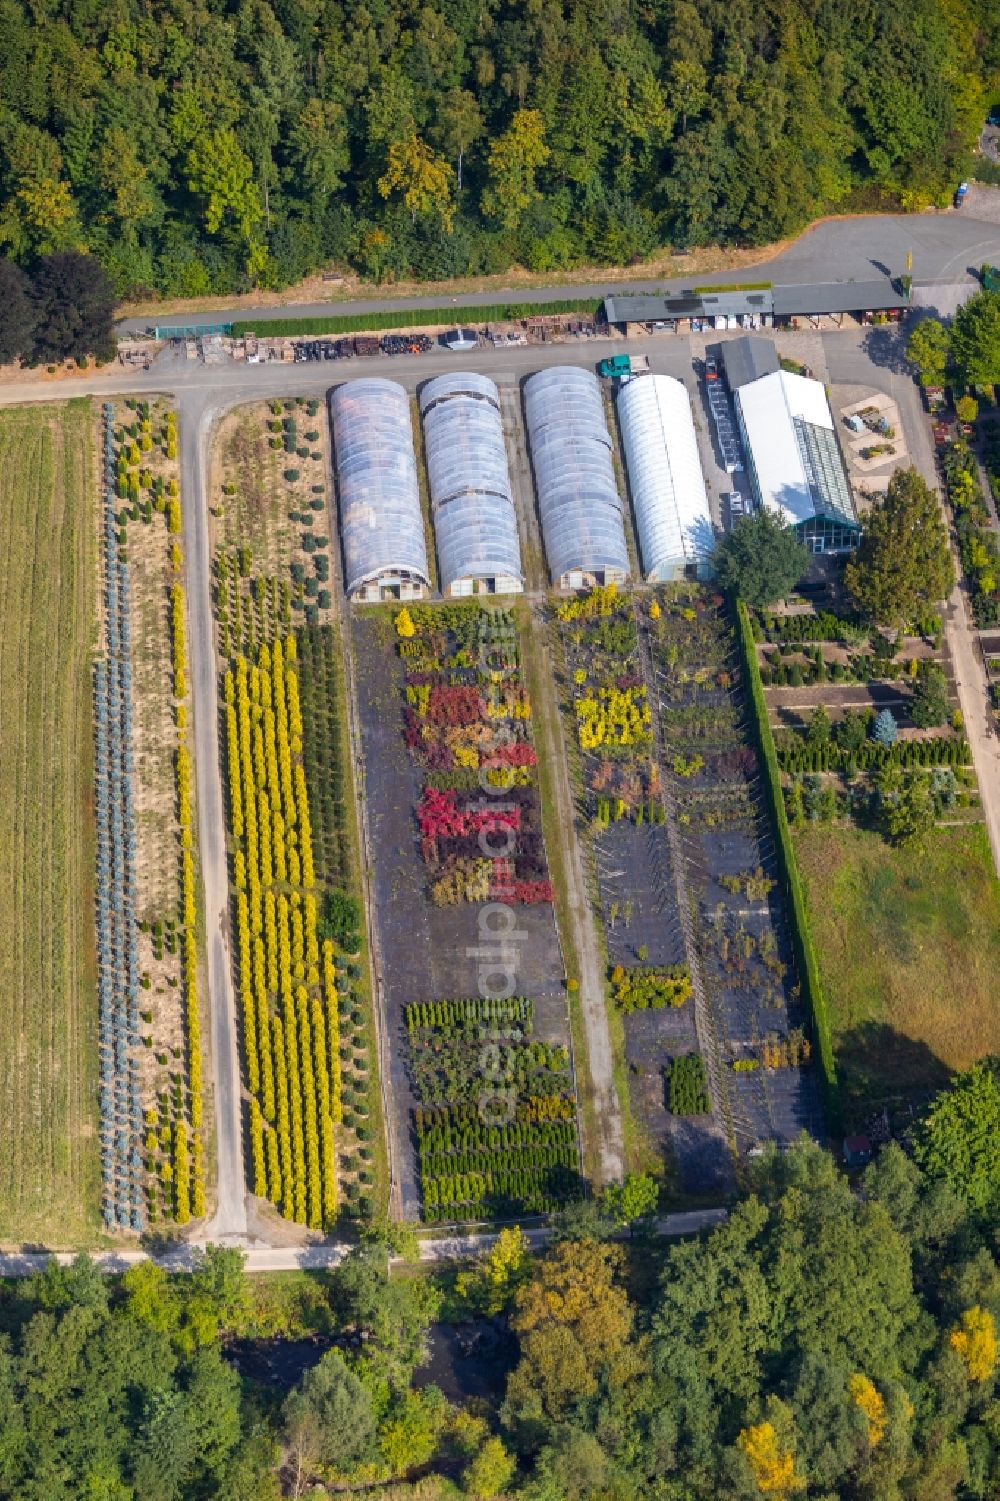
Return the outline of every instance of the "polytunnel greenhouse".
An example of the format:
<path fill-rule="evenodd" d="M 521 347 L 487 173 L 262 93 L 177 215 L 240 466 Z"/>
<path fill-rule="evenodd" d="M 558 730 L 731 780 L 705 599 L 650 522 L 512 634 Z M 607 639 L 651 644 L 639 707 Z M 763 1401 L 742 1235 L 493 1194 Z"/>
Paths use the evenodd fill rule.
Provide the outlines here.
<path fill-rule="evenodd" d="M 521 592 L 523 585 L 519 540 L 496 385 L 484 375 L 446 374 L 427 383 L 421 394 L 425 446 L 442 591 L 451 595 Z"/>
<path fill-rule="evenodd" d="M 644 575 L 650 582 L 708 577 L 715 540 L 689 398 L 682 381 L 655 373 L 625 383 L 618 396 L 618 415 L 634 510 Z"/>
<path fill-rule="evenodd" d="M 333 390 L 330 399 L 347 594 L 358 601 L 421 598 L 430 588 L 428 565 L 408 395 L 402 386 L 388 379 L 366 378 L 347 382 Z"/>
<path fill-rule="evenodd" d="M 525 410 L 544 541 L 552 582 L 570 588 L 625 581 L 629 572 L 622 503 L 616 485 L 601 389 L 594 373 L 578 367 L 555 367 L 532 376 L 525 385 Z"/>

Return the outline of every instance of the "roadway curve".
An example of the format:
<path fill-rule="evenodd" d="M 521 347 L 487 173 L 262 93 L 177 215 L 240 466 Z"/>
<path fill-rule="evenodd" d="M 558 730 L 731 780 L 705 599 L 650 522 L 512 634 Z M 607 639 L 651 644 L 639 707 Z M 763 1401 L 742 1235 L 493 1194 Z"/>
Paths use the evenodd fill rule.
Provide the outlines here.
<path fill-rule="evenodd" d="M 440 291 L 407 298 L 380 297 L 254 307 L 248 299 L 233 302 L 227 307 L 181 313 L 123 318 L 118 325 L 119 333 L 143 333 L 155 324 L 162 327 L 252 319 L 261 326 L 271 319 L 357 314 L 424 308 L 454 307 L 456 318 L 461 311 L 510 299 L 525 303 L 575 297 L 600 299 L 610 292 L 675 293 L 693 285 L 709 285 L 744 280 L 768 280 L 796 285 L 812 282 L 877 279 L 882 275 L 898 276 L 907 270 L 907 255 L 912 252 L 912 275 L 917 279 L 963 281 L 985 261 L 1000 261 L 1000 227 L 995 223 L 974 219 L 967 210 L 938 213 L 862 216 L 821 220 L 780 253 L 755 265 L 639 282 L 610 276 L 605 282 L 577 285 L 570 283 L 532 289 L 498 284 L 488 291 L 451 296 Z"/>

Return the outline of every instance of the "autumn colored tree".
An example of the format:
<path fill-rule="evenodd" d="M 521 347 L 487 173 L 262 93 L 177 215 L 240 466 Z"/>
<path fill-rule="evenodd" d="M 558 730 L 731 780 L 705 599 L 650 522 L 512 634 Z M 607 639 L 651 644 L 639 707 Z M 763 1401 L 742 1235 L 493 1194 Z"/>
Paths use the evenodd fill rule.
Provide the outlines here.
<path fill-rule="evenodd" d="M 399 192 L 414 224 L 418 217 L 436 216 L 446 231 L 451 232 L 454 220 L 454 207 L 452 202 L 454 173 L 449 164 L 432 150 L 414 131 L 402 140 L 393 142 L 389 147 L 387 170 L 378 182 L 379 193 L 386 199 Z"/>

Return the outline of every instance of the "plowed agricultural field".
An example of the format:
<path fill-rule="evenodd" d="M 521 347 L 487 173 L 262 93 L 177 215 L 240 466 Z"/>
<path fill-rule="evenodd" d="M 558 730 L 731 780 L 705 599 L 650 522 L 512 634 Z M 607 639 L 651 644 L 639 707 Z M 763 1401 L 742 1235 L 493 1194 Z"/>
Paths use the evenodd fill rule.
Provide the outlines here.
<path fill-rule="evenodd" d="M 93 415 L 89 400 L 0 412 L 0 975 L 0 1241 L 68 1243 L 94 1237 L 100 1165 L 96 1132 L 96 1002 L 94 976 L 91 669 L 96 607 L 96 535 L 94 510 Z"/>

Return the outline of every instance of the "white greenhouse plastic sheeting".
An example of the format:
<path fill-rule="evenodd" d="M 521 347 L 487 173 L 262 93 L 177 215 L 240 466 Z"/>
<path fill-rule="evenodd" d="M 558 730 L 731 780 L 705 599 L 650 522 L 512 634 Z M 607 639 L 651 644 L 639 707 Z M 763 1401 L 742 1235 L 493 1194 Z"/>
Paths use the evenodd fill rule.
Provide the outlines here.
<path fill-rule="evenodd" d="M 415 579 L 429 588 L 429 573 L 410 414 L 409 399 L 402 385 L 379 377 L 349 381 L 333 390 L 330 400 L 348 595 L 385 574 Z"/>
<path fill-rule="evenodd" d="M 688 393 L 680 380 L 656 373 L 630 381 L 621 388 L 618 398 L 618 414 L 637 526 L 644 576 L 653 582 L 684 578 L 687 569 L 696 567 L 698 576 L 707 576 L 715 538 Z"/>
<path fill-rule="evenodd" d="M 497 388 L 486 376 L 470 373 L 448 374 L 430 381 L 420 392 L 426 455 L 442 588 L 447 593 L 464 581 L 493 580 L 499 589 L 519 591 L 523 586 L 517 519 L 513 500 Z"/>
<path fill-rule="evenodd" d="M 525 385 L 525 408 L 542 528 L 551 577 L 556 583 L 573 573 L 622 579 L 628 576 L 629 562 L 624 529 L 622 502 L 616 487 L 601 388 L 594 373 L 577 367 L 554 367 L 532 376 Z"/>

